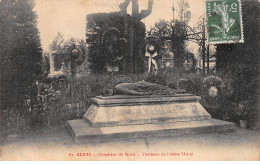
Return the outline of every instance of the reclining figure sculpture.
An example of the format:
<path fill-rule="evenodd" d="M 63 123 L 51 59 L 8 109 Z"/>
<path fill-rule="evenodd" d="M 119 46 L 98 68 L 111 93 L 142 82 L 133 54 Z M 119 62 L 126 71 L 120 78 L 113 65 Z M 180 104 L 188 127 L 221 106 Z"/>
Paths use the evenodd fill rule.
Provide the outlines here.
<path fill-rule="evenodd" d="M 116 91 L 118 94 L 131 95 L 174 95 L 178 93 L 182 93 L 186 91 L 182 90 L 178 90 L 172 89 L 166 86 L 155 84 L 149 82 L 143 81 L 137 81 L 139 82 L 131 83 L 125 83 L 119 84 L 115 86 Z"/>
<path fill-rule="evenodd" d="M 104 94 L 105 96 L 118 95 L 134 95 L 138 96 L 147 95 L 172 95 L 179 94 L 187 92 L 186 91 L 182 89 L 180 90 L 176 90 L 163 85 L 153 83 L 142 80 L 144 81 L 140 81 L 132 83 L 131 81 L 126 81 L 119 83 L 112 85 L 114 84 L 109 84 L 106 88 L 105 86 Z"/>

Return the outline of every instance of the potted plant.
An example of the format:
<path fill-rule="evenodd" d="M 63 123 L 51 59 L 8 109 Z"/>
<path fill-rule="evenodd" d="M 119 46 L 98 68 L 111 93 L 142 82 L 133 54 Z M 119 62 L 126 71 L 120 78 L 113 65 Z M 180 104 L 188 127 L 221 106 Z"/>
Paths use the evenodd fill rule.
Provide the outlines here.
<path fill-rule="evenodd" d="M 243 102 L 239 102 L 238 105 L 237 109 L 235 110 L 237 110 L 237 114 L 239 118 L 240 127 L 243 128 L 247 128 L 248 126 L 249 113 L 250 109 L 250 105 L 248 101 L 241 101 Z"/>

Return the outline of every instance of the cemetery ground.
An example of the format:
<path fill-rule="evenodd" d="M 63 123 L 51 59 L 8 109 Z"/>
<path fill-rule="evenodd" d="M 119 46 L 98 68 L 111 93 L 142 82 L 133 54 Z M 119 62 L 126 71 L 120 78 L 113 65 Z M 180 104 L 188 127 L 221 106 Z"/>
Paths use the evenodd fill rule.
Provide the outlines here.
<path fill-rule="evenodd" d="M 132 140 L 122 140 L 114 142 L 109 142 L 90 144 L 79 144 L 75 143 L 65 124 L 57 126 L 29 132 L 20 137 L 9 136 L 6 141 L 1 144 L 0 160 L 70 160 L 74 161 L 103 160 L 143 160 L 147 161 L 154 160 L 175 160 L 179 161 L 208 160 L 233 160 L 260 160 L 259 148 L 260 146 L 260 132 L 255 130 L 245 129 L 237 127 L 235 131 L 225 132 L 205 133 L 190 135 L 183 135 L 165 138 L 155 138 Z"/>

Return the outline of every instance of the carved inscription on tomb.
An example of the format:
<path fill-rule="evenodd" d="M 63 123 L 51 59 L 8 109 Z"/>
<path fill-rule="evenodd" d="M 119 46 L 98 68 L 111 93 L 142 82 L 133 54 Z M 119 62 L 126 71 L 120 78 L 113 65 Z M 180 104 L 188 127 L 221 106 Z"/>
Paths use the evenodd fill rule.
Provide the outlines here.
<path fill-rule="evenodd" d="M 199 106 L 195 103 L 186 103 L 185 105 L 183 104 L 164 104 L 152 105 L 132 106 L 122 106 L 111 109 L 112 108 L 106 108 L 106 117 L 108 121 L 119 120 L 121 121 L 126 120 L 142 120 L 160 118 L 182 118 L 187 116 L 191 116 L 199 113 L 203 114 L 205 113 L 199 111 Z"/>

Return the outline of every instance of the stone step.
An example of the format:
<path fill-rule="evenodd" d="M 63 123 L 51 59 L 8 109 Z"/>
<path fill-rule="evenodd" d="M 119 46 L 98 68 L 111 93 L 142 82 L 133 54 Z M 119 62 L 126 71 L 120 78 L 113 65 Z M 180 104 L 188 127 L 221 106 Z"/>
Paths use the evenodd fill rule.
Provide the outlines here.
<path fill-rule="evenodd" d="M 102 142 L 123 140 L 136 139 L 150 138 L 159 137 L 167 137 L 179 135 L 214 132 L 234 130 L 236 129 L 234 123 L 213 119 L 197 121 L 180 122 L 168 123 L 154 124 L 132 125 L 125 126 L 105 127 L 91 127 L 87 122 L 82 119 L 77 120 L 72 120 L 68 121 L 68 127 L 76 143 L 95 143 Z"/>

